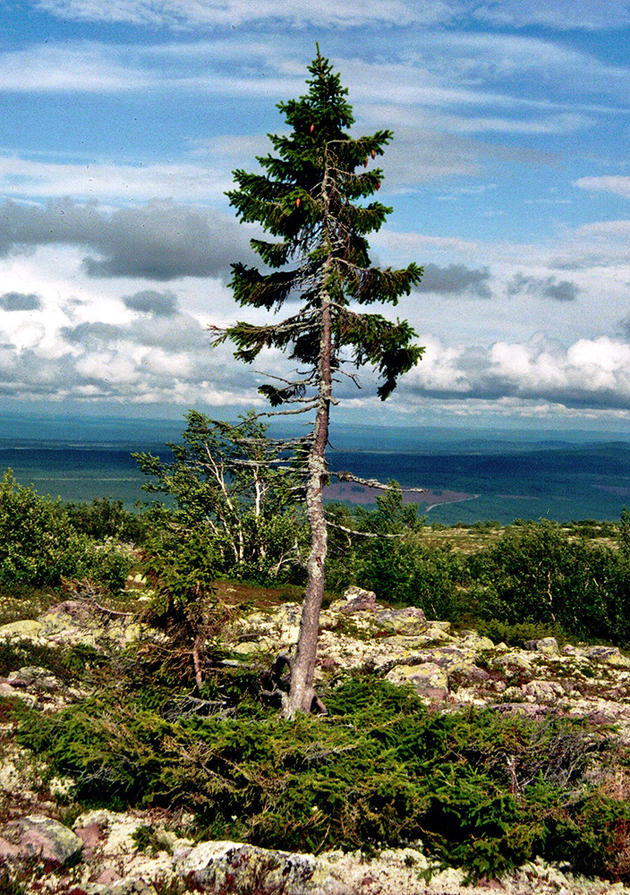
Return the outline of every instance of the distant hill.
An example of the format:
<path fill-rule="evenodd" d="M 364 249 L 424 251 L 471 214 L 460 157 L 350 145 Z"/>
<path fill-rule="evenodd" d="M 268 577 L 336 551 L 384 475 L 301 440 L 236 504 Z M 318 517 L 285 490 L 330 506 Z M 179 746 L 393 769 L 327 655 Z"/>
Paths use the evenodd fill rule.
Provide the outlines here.
<path fill-rule="evenodd" d="M 431 492 L 424 501 L 422 495 L 412 498 L 421 505 L 430 506 L 428 519 L 449 524 L 459 521 L 466 523 L 492 518 L 506 524 L 516 518 L 534 519 L 545 517 L 560 520 L 618 518 L 624 505 L 630 505 L 630 443 L 612 443 L 524 450 L 508 453 L 484 452 L 440 453 L 436 452 L 412 453 L 332 452 L 331 467 L 338 470 L 350 469 L 360 477 L 378 476 L 381 480 L 396 479 L 403 485 L 428 488 Z M 450 492 L 461 493 L 459 502 Z M 444 490 L 443 501 L 436 493 Z"/>
<path fill-rule="evenodd" d="M 583 519 L 617 519 L 626 504 L 630 506 L 630 441 L 604 441 L 605 433 L 593 433 L 592 443 L 584 443 L 585 434 L 541 432 L 538 440 L 533 433 L 504 432 L 499 436 L 477 431 L 467 436 L 464 430 L 339 427 L 335 429 L 329 459 L 332 470 L 346 469 L 363 478 L 396 479 L 404 486 L 425 487 L 429 493 L 412 497 L 430 521 L 469 523 L 493 519 L 507 524 L 516 518 L 533 519 L 544 517 L 565 521 Z M 149 499 L 140 487 L 144 481 L 129 453 L 136 449 L 165 454 L 165 442 L 178 440 L 184 426 L 183 421 L 66 419 L 54 417 L 32 420 L 0 416 L 0 471 L 11 467 L 19 481 L 67 501 L 90 500 L 97 495 L 120 499 L 128 506 Z M 352 485 L 330 490 L 329 497 L 355 502 L 375 501 L 376 494 Z"/>

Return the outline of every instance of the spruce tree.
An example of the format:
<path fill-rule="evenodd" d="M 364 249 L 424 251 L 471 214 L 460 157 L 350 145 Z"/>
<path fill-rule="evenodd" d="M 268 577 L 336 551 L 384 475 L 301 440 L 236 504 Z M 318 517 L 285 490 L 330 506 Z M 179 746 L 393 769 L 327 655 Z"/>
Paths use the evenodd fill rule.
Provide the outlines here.
<path fill-rule="evenodd" d="M 303 464 L 307 516 L 310 529 L 310 550 L 307 562 L 307 580 L 297 652 L 291 663 L 290 691 L 283 710 L 287 716 L 310 711 L 319 702 L 313 687 L 320 610 L 323 596 L 328 533 L 321 492 L 329 477 L 325 454 L 328 441 L 330 407 L 337 402 L 332 390 L 343 375 L 357 381 L 348 368 L 371 364 L 380 379 L 377 392 L 382 401 L 394 390 L 398 377 L 415 366 L 424 350 L 412 342 L 416 334 L 406 320 L 392 321 L 379 314 L 359 312 L 360 306 L 382 301 L 393 305 L 421 279 L 422 269 L 413 263 L 401 270 L 371 266 L 366 235 L 379 229 L 392 209 L 377 201 L 364 202 L 380 188 L 383 172 L 371 164 L 393 137 L 388 129 L 356 138 L 346 133 L 355 120 L 339 77 L 317 48 L 317 56 L 309 67 L 308 93 L 278 105 L 291 132 L 269 136 L 275 153 L 257 158 L 263 172 L 234 171 L 237 188 L 227 194 L 241 221 L 259 223 L 271 239 L 253 239 L 250 243 L 264 264 L 262 268 L 233 263 L 231 286 L 237 303 L 276 312 L 290 299 L 302 302 L 296 314 L 260 326 L 241 321 L 221 332 L 216 341 L 233 340 L 236 357 L 251 363 L 263 349 L 273 347 L 283 350 L 298 365 L 294 380 L 277 377 L 259 389 L 274 407 L 291 404 L 279 413 L 313 413 L 313 427 L 299 446 Z"/>

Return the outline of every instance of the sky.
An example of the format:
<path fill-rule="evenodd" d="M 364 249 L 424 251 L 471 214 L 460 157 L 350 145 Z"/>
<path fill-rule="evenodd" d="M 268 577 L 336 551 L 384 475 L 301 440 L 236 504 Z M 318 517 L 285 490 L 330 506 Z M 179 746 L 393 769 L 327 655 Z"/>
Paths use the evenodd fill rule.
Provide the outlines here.
<path fill-rule="evenodd" d="M 176 418 L 191 407 L 227 417 L 257 404 L 263 374 L 288 370 L 284 357 L 271 352 L 252 367 L 235 361 L 228 346 L 212 349 L 207 328 L 264 316 L 236 308 L 228 285 L 232 261 L 253 262 L 248 240 L 258 231 L 238 222 L 225 196 L 235 167 L 257 170 L 256 157 L 271 149 L 267 135 L 287 129 L 276 103 L 302 95 L 316 42 L 340 74 L 356 118 L 354 137 L 388 127 L 395 135 L 380 164 L 386 174 L 378 198 L 394 208 L 384 227 L 371 237 L 372 260 L 379 265 L 423 264 L 424 282 L 387 314 L 408 318 L 427 351 L 385 404 L 378 401 L 370 371 L 361 374 L 362 389 L 342 385 L 335 419 L 374 424 L 587 427 L 630 433 L 630 166 L 627 151 L 630 116 L 630 2 L 615 0 L 356 0 L 347 4 L 331 0 L 30 0 L 0 0 L 0 410 L 29 414 L 48 412 Z"/>

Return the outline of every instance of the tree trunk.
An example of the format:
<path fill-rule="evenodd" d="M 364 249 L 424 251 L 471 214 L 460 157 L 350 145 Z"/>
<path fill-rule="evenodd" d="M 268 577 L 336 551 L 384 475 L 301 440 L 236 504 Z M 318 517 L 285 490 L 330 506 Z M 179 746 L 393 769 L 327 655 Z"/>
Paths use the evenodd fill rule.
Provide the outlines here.
<path fill-rule="evenodd" d="M 322 293 L 320 352 L 318 367 L 318 400 L 314 428 L 314 437 L 308 460 L 308 475 L 306 501 L 311 543 L 307 566 L 307 583 L 302 612 L 296 656 L 292 664 L 290 691 L 284 707 L 284 716 L 291 718 L 298 712 L 310 713 L 314 699 L 322 710 L 324 706 L 317 699 L 313 686 L 319 627 L 319 618 L 324 592 L 324 575 L 327 550 L 327 530 L 322 497 L 322 492 L 327 476 L 325 453 L 328 440 L 330 403 L 332 388 L 331 361 L 332 350 L 330 298 L 325 286 Z M 327 278 L 327 264 L 323 274 Z"/>

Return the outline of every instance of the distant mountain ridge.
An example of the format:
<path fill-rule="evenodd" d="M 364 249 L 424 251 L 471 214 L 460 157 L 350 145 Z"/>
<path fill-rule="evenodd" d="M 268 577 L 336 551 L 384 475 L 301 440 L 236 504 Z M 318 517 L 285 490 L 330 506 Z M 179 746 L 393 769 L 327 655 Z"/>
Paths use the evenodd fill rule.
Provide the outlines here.
<path fill-rule="evenodd" d="M 463 430 L 454 430 L 440 441 L 441 429 L 364 428 L 339 425 L 333 432 L 329 461 L 332 470 L 348 469 L 362 478 L 395 479 L 403 485 L 430 489 L 425 499 L 417 498 L 421 512 L 427 513 L 427 520 L 452 524 L 459 521 L 466 523 L 495 519 L 506 524 L 516 518 L 591 519 L 618 519 L 624 504 L 630 505 L 630 443 L 614 433 L 615 440 L 605 441 L 605 433 L 574 433 L 541 433 L 538 440 L 530 433 L 503 432 L 492 438 L 475 430 L 468 437 Z M 165 454 L 165 442 L 178 442 L 185 421 L 68 419 L 61 417 L 30 419 L 0 415 L 0 470 L 12 467 L 19 481 L 66 500 L 89 500 L 100 495 L 123 500 L 128 507 L 149 497 L 140 489 L 144 479 L 129 454 L 136 449 Z M 340 496 L 345 500 L 365 500 L 365 494 L 349 491 Z"/>

